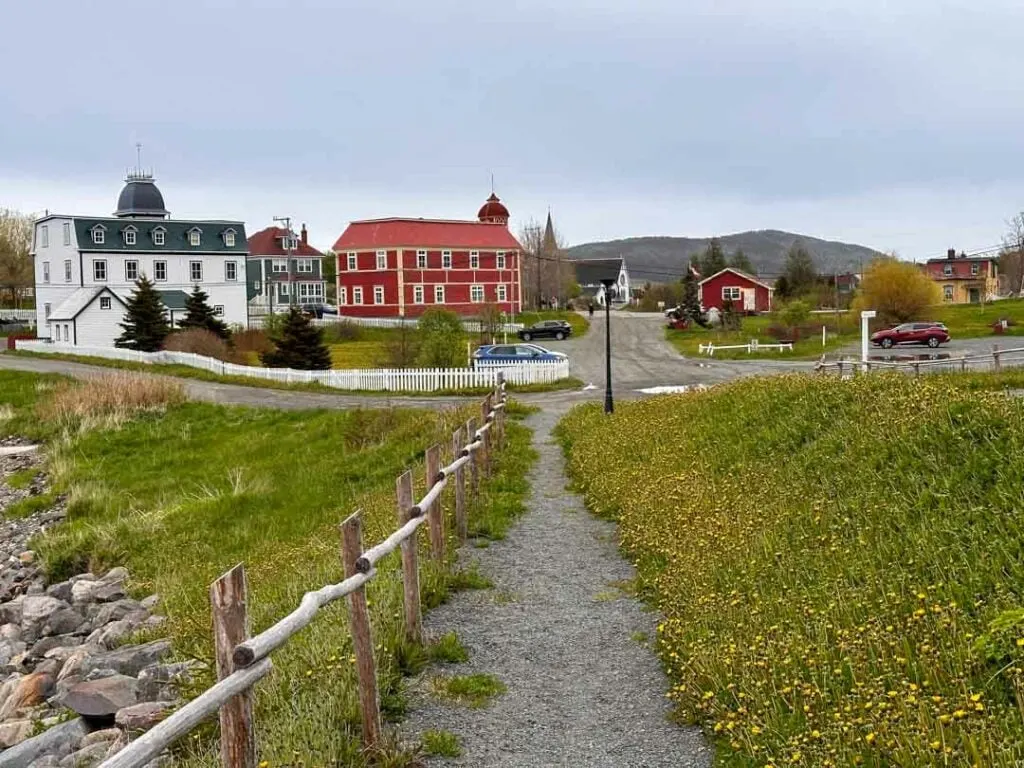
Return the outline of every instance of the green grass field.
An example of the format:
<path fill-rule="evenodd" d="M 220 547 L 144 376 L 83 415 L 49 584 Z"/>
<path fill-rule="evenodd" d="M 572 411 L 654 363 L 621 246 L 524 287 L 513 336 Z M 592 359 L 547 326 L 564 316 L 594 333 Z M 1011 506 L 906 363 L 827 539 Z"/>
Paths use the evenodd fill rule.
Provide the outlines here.
<path fill-rule="evenodd" d="M 406 468 L 415 468 L 417 497 L 425 490 L 423 452 L 434 441 L 449 447 L 453 428 L 469 414 L 452 410 L 275 411 L 187 402 L 132 416 L 115 427 L 59 428 L 38 409 L 64 384 L 59 378 L 0 371 L 0 432 L 27 434 L 50 441 L 49 470 L 56 490 L 70 495 L 68 521 L 32 543 L 53 580 L 89 569 L 97 573 L 115 564 L 128 566 L 136 593 L 160 592 L 177 656 L 212 661 L 207 587 L 219 574 L 241 561 L 247 566 L 254 631 L 260 631 L 296 607 L 304 591 L 342 579 L 337 524 L 355 510 L 363 509 L 365 545 L 378 542 L 396 528 L 394 481 Z M 257 688 L 257 726 L 262 758 L 272 765 L 290 764 L 364 766 L 367 759 L 358 750 L 358 713 L 344 605 L 338 604 L 274 656 L 275 672 Z M 397 717 L 403 709 L 402 672 L 420 652 L 401 641 L 402 594 L 394 556 L 381 564 L 379 577 L 369 586 L 383 709 L 388 717 Z M 498 474 L 487 485 L 471 512 L 471 528 L 477 535 L 498 537 L 521 510 L 527 486 L 524 476 L 532 458 L 527 429 L 509 422 L 509 448 L 498 456 Z M 423 551 L 421 579 L 425 607 L 437 606 L 455 583 L 454 559 L 433 567 Z M 213 764 L 216 751 L 210 726 L 189 741 L 181 758 L 185 765 Z"/>
<path fill-rule="evenodd" d="M 559 428 L 569 454 L 571 475 L 595 513 L 619 520 L 622 548 L 638 566 L 638 590 L 664 617 L 656 638 L 680 720 L 700 723 L 717 745 L 719 766 L 1020 766 L 1024 759 L 1024 520 L 1020 514 L 1024 453 L 1024 402 L 1001 391 L 1021 379 L 979 374 L 911 378 L 895 374 L 865 376 L 845 381 L 830 377 L 792 376 L 742 380 L 705 392 L 626 403 L 608 418 L 595 405 L 576 408 Z"/>

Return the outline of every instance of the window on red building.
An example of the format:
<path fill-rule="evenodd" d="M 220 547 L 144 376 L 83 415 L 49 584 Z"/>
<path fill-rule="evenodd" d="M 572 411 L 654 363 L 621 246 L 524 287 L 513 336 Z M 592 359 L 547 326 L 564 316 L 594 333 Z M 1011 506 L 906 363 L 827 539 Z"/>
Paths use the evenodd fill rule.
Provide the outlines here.
<path fill-rule="evenodd" d="M 376 252 L 376 268 L 379 270 L 383 270 L 387 269 L 387 252 L 382 250 Z"/>
<path fill-rule="evenodd" d="M 427 251 L 423 250 L 419 250 L 417 253 L 417 268 L 424 269 L 427 267 Z"/>
<path fill-rule="evenodd" d="M 442 267 L 445 269 L 450 269 L 452 265 L 452 255 L 451 251 L 442 251 Z"/>
<path fill-rule="evenodd" d="M 504 251 L 498 251 L 496 254 L 496 269 L 501 270 L 506 269 L 506 257 Z"/>
<path fill-rule="evenodd" d="M 470 269 L 479 269 L 479 252 L 475 251 L 470 251 Z"/>
<path fill-rule="evenodd" d="M 470 291 L 471 303 L 484 303 L 484 286 L 480 285 L 472 285 Z"/>
<path fill-rule="evenodd" d="M 415 285 L 413 291 L 413 298 L 414 304 L 424 304 L 424 285 Z"/>
<path fill-rule="evenodd" d="M 436 304 L 445 304 L 445 286 L 441 285 L 436 285 L 434 291 L 434 298 Z"/>
<path fill-rule="evenodd" d="M 374 304 L 380 305 L 384 303 L 384 288 L 382 285 L 374 286 Z"/>

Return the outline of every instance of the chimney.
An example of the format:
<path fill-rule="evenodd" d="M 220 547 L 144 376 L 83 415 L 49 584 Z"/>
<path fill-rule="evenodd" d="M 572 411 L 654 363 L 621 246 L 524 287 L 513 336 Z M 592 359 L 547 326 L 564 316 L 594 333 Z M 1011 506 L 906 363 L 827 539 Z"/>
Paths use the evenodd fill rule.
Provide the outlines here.
<path fill-rule="evenodd" d="M 304 222 L 301 226 L 300 238 L 303 245 L 308 245 L 308 235 L 306 225 Z"/>
<path fill-rule="evenodd" d="M 953 259 L 956 257 L 956 253 L 955 248 L 951 248 L 947 250 L 947 259 Z"/>

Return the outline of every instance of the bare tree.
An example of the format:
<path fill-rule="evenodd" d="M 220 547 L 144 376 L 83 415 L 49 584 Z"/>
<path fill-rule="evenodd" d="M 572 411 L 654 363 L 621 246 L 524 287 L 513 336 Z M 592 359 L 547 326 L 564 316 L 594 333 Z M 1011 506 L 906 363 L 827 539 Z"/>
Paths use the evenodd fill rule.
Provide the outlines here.
<path fill-rule="evenodd" d="M 34 273 L 31 252 L 33 229 L 33 217 L 13 210 L 0 209 L 0 299 L 5 291 L 9 293 L 12 305 L 18 306 L 20 297 L 34 282 Z"/>
<path fill-rule="evenodd" d="M 1024 292 L 1024 211 L 1013 217 L 1008 223 L 1009 230 L 1003 239 L 1003 246 L 1000 252 L 999 265 L 1000 273 L 1007 284 L 1006 289 L 1015 293 Z"/>
<path fill-rule="evenodd" d="M 543 303 L 556 299 L 563 306 L 570 287 L 574 282 L 574 266 L 564 258 L 565 242 L 554 226 L 549 213 L 546 223 L 542 225 L 532 218 L 520 228 L 519 239 L 524 248 L 522 277 L 524 298 L 524 304 L 531 305 L 539 309 Z"/>

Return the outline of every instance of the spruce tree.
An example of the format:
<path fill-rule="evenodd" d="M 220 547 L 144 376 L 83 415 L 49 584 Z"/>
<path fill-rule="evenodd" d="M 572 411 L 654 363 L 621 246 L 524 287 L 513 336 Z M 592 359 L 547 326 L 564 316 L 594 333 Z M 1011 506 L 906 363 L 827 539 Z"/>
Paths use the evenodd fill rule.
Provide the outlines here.
<path fill-rule="evenodd" d="M 177 325 L 184 330 L 195 328 L 206 329 L 226 341 L 230 339 L 230 332 L 226 324 L 217 317 L 208 302 L 208 296 L 197 283 L 193 289 L 192 293 L 186 297 L 185 303 L 186 315 Z"/>
<path fill-rule="evenodd" d="M 742 248 L 738 248 L 733 254 L 729 261 L 729 266 L 748 274 L 754 274 L 754 269 L 750 260 L 746 255 Z"/>
<path fill-rule="evenodd" d="M 698 281 L 691 264 L 687 269 L 687 272 L 682 281 L 683 292 L 680 304 L 680 309 L 684 317 L 701 325 L 705 325 L 703 316 L 701 312 L 700 305 L 698 287 Z"/>
<path fill-rule="evenodd" d="M 147 277 L 143 276 L 136 281 L 135 289 L 126 304 L 125 322 L 120 323 L 124 333 L 115 341 L 115 346 L 149 352 L 159 351 L 171 330 L 162 300 L 153 283 Z"/>
<path fill-rule="evenodd" d="M 699 261 L 699 269 L 702 278 L 709 278 L 723 269 L 727 266 L 725 255 L 718 238 L 712 238 Z"/>
<path fill-rule="evenodd" d="M 285 317 L 280 333 L 273 337 L 274 349 L 261 354 L 261 360 L 266 367 L 283 368 L 290 368 L 298 370 L 322 370 L 331 368 L 331 354 L 323 339 L 322 330 L 311 323 L 309 319 L 294 305 Z"/>

